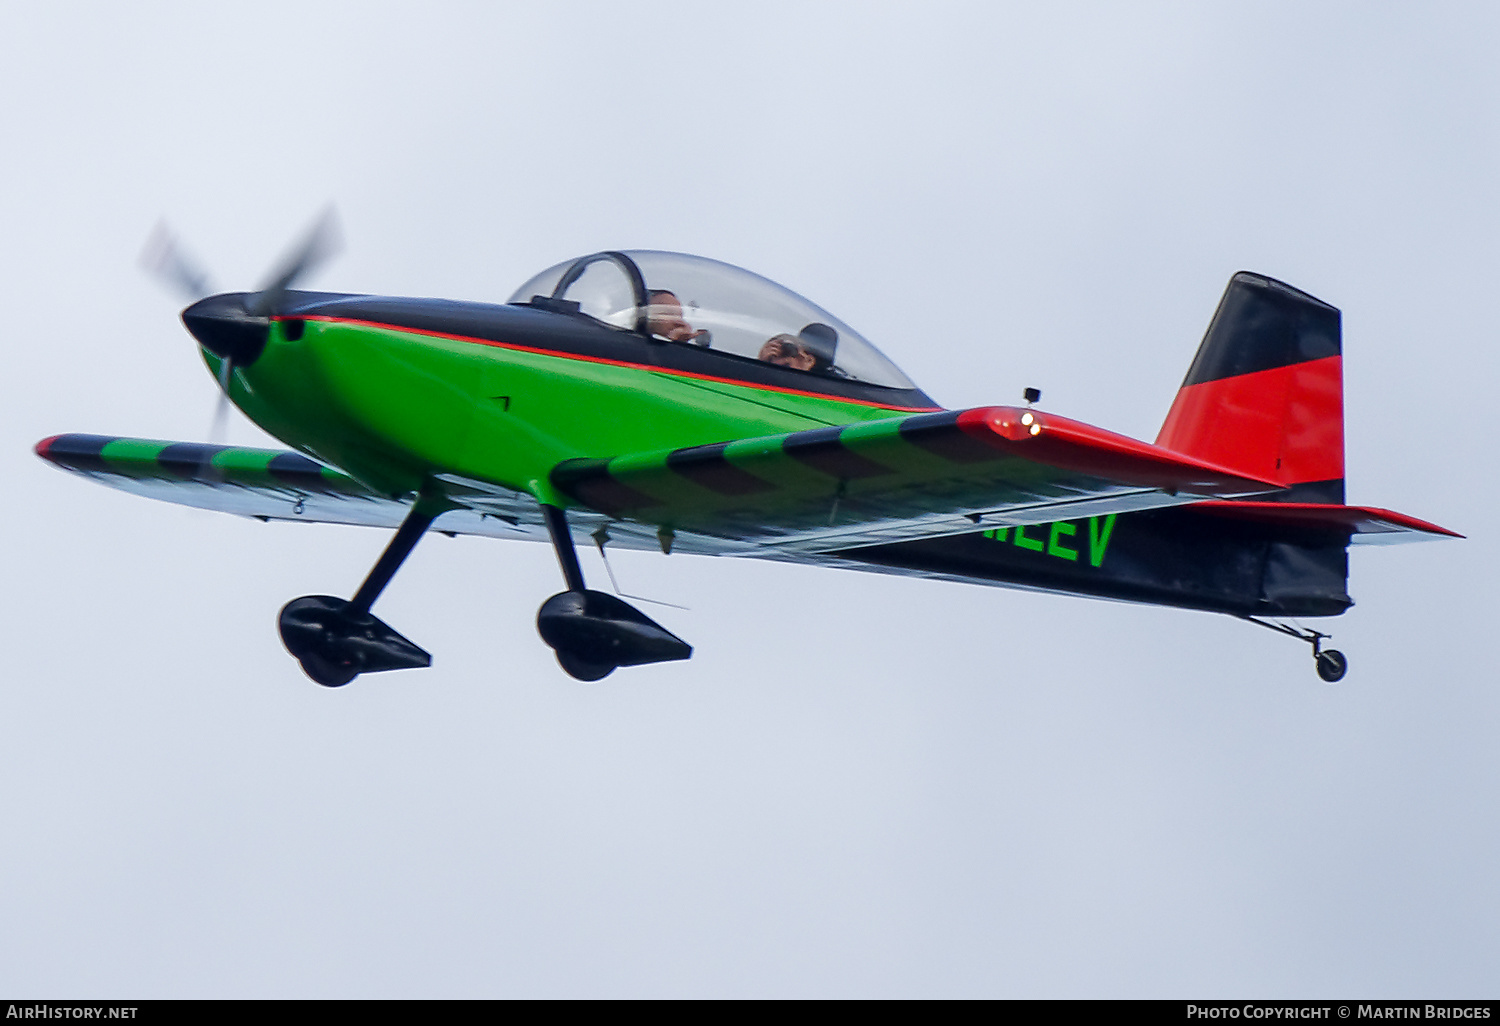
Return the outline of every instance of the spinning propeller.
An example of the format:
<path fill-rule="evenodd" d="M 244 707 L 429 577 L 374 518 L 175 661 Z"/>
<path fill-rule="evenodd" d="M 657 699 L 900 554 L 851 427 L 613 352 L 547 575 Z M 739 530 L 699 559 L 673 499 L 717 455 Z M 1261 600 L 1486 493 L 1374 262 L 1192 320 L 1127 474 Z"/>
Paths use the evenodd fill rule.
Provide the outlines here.
<path fill-rule="evenodd" d="M 272 319 L 280 314 L 291 287 L 341 250 L 341 235 L 335 210 L 331 206 L 318 217 L 297 244 L 290 248 L 256 292 L 212 295 L 211 279 L 163 222 L 157 226 L 141 256 L 142 267 L 191 304 L 181 314 L 185 326 L 203 347 L 221 358 L 218 379 L 220 393 L 209 438 L 219 444 L 228 414 L 230 383 L 235 368 L 251 365 L 264 348 Z"/>

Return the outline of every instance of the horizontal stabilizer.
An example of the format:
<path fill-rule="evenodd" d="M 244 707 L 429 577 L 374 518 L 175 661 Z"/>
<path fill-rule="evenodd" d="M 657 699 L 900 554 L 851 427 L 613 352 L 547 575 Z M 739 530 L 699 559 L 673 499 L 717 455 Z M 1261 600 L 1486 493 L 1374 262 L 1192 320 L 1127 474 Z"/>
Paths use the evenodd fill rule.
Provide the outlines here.
<path fill-rule="evenodd" d="M 1461 534 L 1407 515 L 1378 508 L 1330 504 L 1239 501 L 1235 502 L 1210 501 L 1192 505 L 1190 509 L 1228 518 L 1302 530 L 1348 532 L 1351 542 L 1369 544 L 1391 544 L 1451 537 L 1464 538 Z"/>

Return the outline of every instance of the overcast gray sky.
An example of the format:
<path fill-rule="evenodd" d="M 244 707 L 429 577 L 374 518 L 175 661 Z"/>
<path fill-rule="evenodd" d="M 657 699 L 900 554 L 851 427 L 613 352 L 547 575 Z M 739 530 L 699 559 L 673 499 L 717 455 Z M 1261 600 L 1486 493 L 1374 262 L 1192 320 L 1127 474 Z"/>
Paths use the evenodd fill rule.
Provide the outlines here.
<path fill-rule="evenodd" d="M 0 742 L 0 992 L 66 996 L 1494 996 L 1500 955 L 1495 546 L 1500 16 L 1489 4 L 824 4 L 22 5 L 1 8 L 0 257 L 6 300 L 0 470 L 7 482 Z M 500 300 L 535 271 L 580 252 L 629 246 L 695 252 L 751 268 L 807 295 L 868 336 L 945 406 L 1013 401 L 1035 384 L 1053 411 L 1152 439 L 1229 275 L 1246 268 L 1287 280 L 1344 310 L 1349 497 L 1450 525 L 1470 540 L 1354 552 L 1351 611 L 1331 626 L 1353 669 L 1337 688 L 1317 682 L 1305 646 L 1223 617 L 724 559 L 621 554 L 624 588 L 691 607 L 659 617 L 697 647 L 692 662 L 626 671 L 591 687 L 564 678 L 534 631 L 535 608 L 561 584 L 546 547 L 472 539 L 424 541 L 380 603 L 381 616 L 436 655 L 432 670 L 375 675 L 333 692 L 312 685 L 279 646 L 274 615 L 290 596 L 352 590 L 386 541 L 374 530 L 255 523 L 144 501 L 59 474 L 29 452 L 36 439 L 66 430 L 199 440 L 208 432 L 215 390 L 166 296 L 134 264 L 153 223 L 166 215 L 226 289 L 250 287 L 330 199 L 341 211 L 349 250 L 311 283 L 328 289 Z M 797 622 L 800 630 L 768 638 L 766 611 Z M 269 444 L 241 417 L 231 441 Z"/>

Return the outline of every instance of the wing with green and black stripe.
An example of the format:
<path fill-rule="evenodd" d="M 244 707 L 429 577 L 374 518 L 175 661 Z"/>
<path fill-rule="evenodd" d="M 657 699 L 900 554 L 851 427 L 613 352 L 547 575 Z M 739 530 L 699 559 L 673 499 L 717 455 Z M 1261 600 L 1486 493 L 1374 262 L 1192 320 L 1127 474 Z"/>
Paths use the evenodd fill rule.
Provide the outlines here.
<path fill-rule="evenodd" d="M 376 493 L 346 475 L 295 452 L 87 434 L 64 434 L 45 439 L 34 447 L 37 454 L 58 467 L 121 490 L 184 505 L 262 518 L 384 526 L 399 523 L 408 503 Z"/>
<path fill-rule="evenodd" d="M 62 469 L 127 492 L 172 503 L 260 519 L 397 528 L 411 507 L 413 496 L 384 496 L 345 474 L 293 451 L 224 446 L 86 434 L 65 434 L 46 439 L 35 446 L 38 455 Z M 446 532 L 543 541 L 547 536 L 537 504 L 531 496 L 477 482 L 457 479 L 443 482 L 448 495 L 462 507 L 443 514 L 437 529 Z M 623 543 L 645 548 L 649 539 L 622 539 Z"/>
<path fill-rule="evenodd" d="M 415 496 L 383 496 L 346 474 L 293 451 L 223 446 L 88 434 L 64 434 L 45 439 L 34 447 L 38 455 L 55 466 L 122 491 L 171 503 L 270 521 L 325 523 L 398 528 L 410 509 Z M 549 536 L 540 507 L 533 496 L 487 482 L 441 473 L 435 481 L 456 507 L 440 515 L 434 531 L 520 540 L 547 541 Z M 655 550 L 660 544 L 655 527 L 612 523 L 604 514 L 575 511 L 572 521 L 575 534 L 584 540 L 606 527 L 611 546 Z M 720 554 L 747 548 L 716 540 L 685 535 L 675 539 L 677 551 Z"/>
<path fill-rule="evenodd" d="M 789 551 L 814 552 L 973 531 L 977 523 L 1046 523 L 1062 518 L 1122 512 L 1278 490 L 1278 485 L 1065 418 L 1021 408 L 989 407 L 902 417 L 680 449 L 565 461 L 553 470 L 552 484 L 576 501 L 614 517 Z"/>

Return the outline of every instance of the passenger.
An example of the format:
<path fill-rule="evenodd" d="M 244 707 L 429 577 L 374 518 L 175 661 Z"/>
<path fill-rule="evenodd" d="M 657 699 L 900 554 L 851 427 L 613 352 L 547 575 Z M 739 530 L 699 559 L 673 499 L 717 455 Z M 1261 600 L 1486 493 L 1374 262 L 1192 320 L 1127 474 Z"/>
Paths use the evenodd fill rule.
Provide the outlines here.
<path fill-rule="evenodd" d="M 711 334 L 705 329 L 695 331 L 684 318 L 682 304 L 673 292 L 666 290 L 650 290 L 647 311 L 647 330 L 650 335 L 676 342 L 689 342 L 706 347 L 710 344 Z"/>
<path fill-rule="evenodd" d="M 796 337 L 786 333 L 778 334 L 766 342 L 758 355 L 759 360 L 803 371 L 816 371 L 826 373 L 839 373 L 833 366 L 838 338 L 836 330 L 829 326 L 816 321 L 803 327 Z"/>
<path fill-rule="evenodd" d="M 802 347 L 813 359 L 813 370 L 828 372 L 833 370 L 838 341 L 838 333 L 832 326 L 818 322 L 813 322 L 804 326 L 799 332 L 797 337 Z"/>
<path fill-rule="evenodd" d="M 812 371 L 817 363 L 816 357 L 808 350 L 797 336 L 783 333 L 770 338 L 763 346 L 758 355 L 759 360 L 781 366 L 802 371 Z"/>

